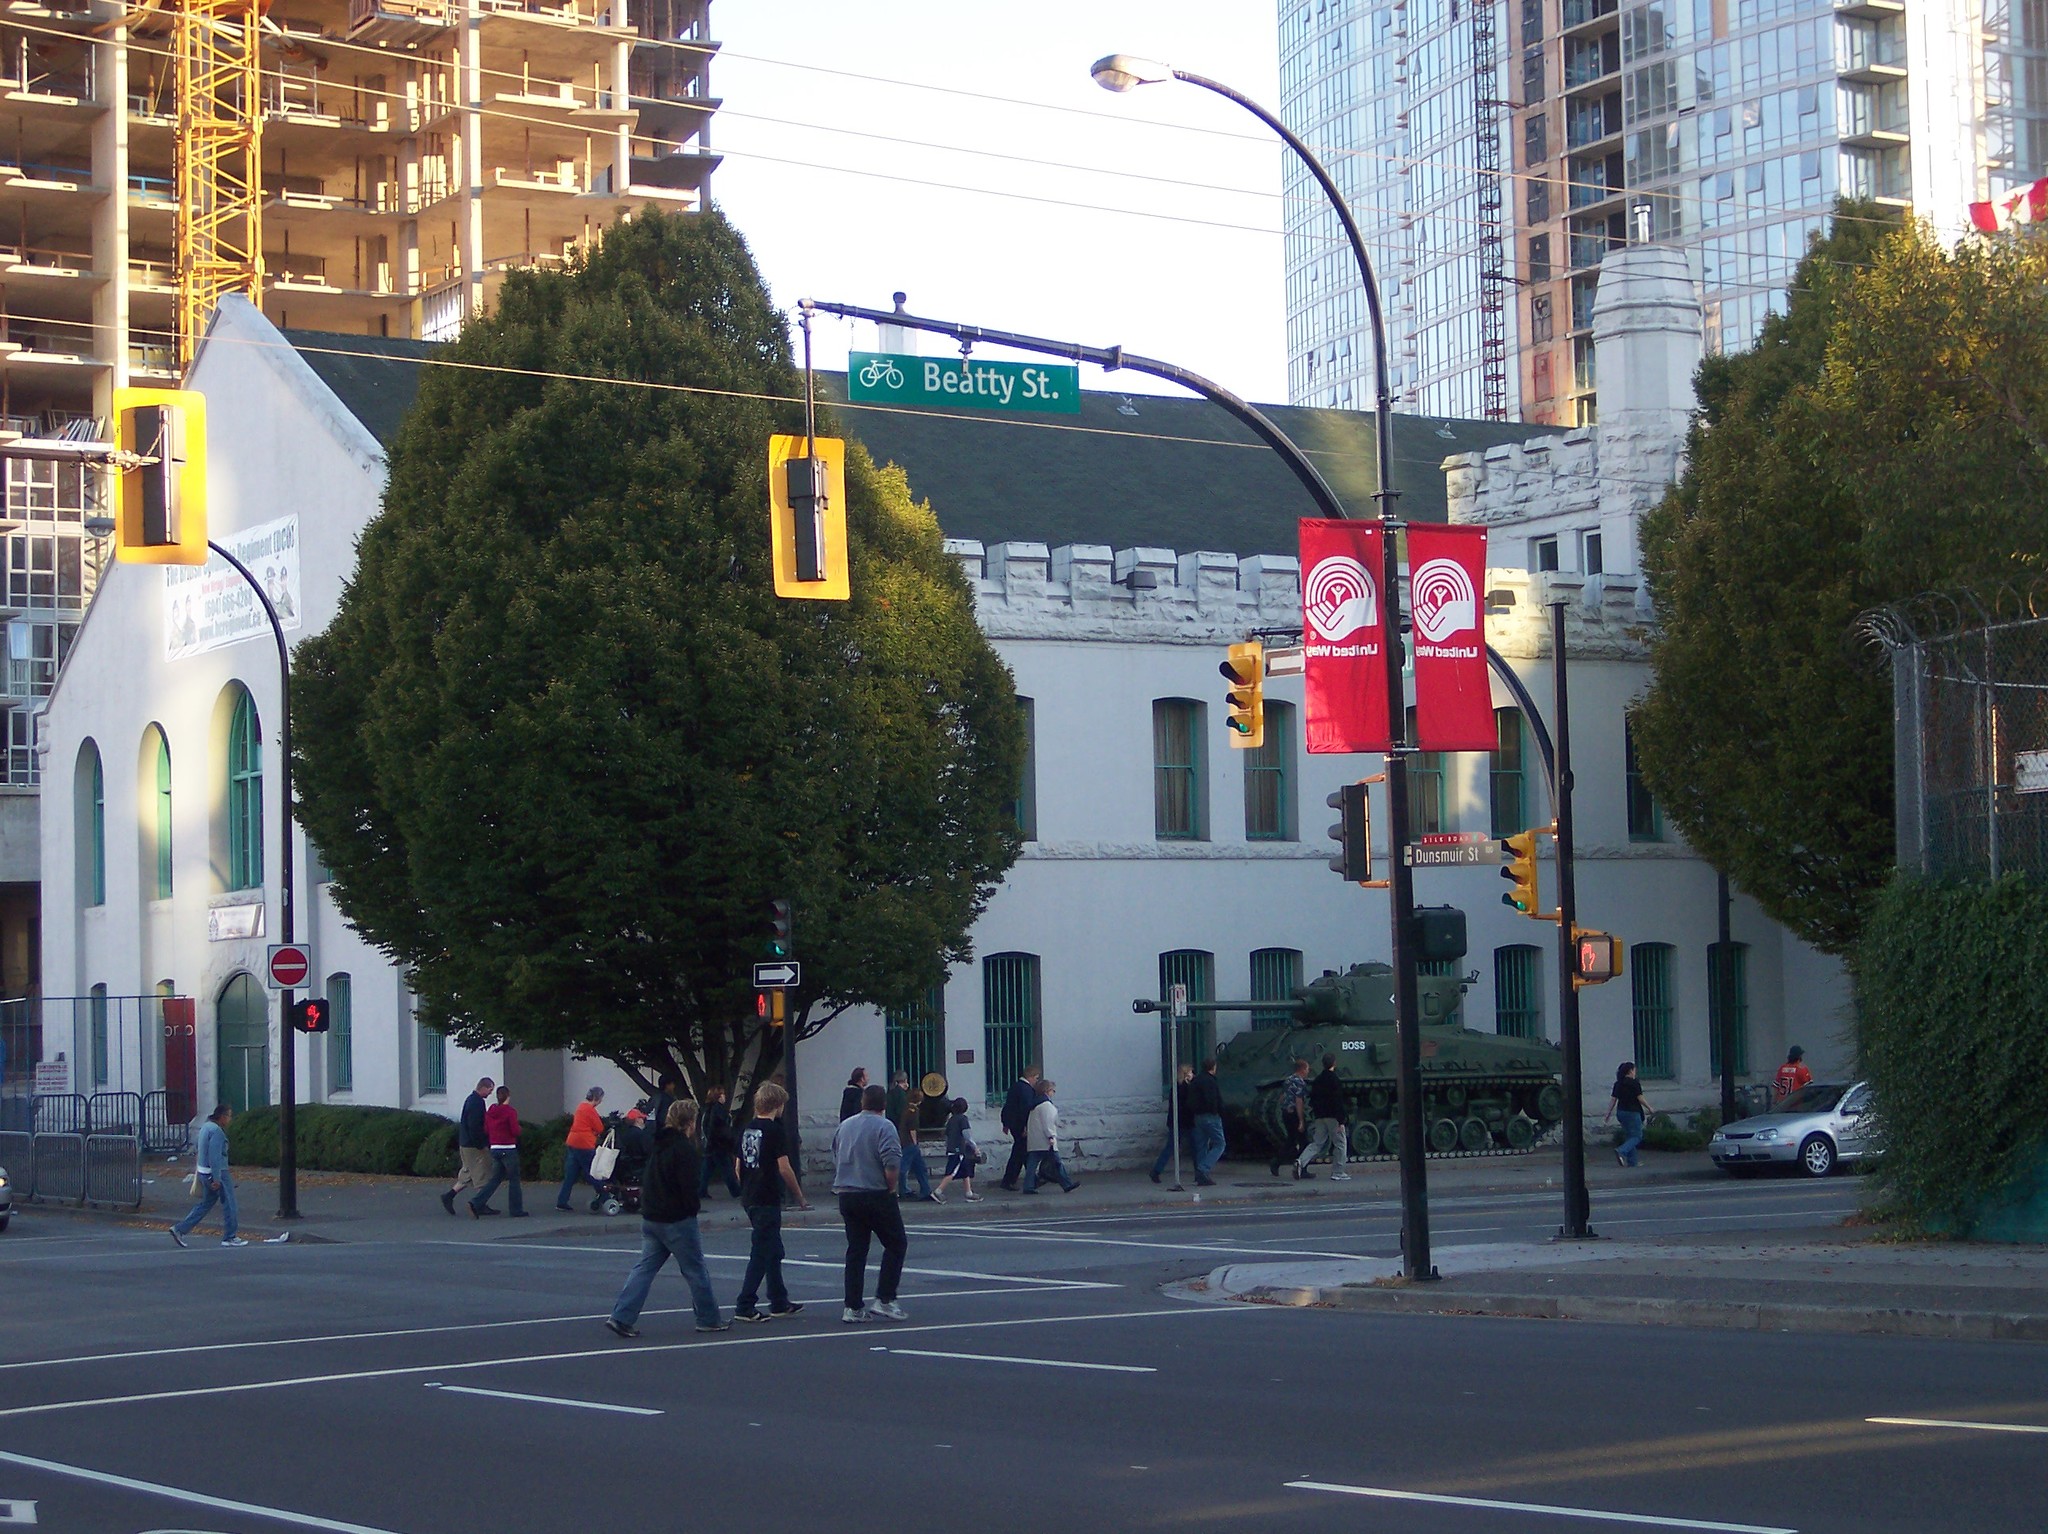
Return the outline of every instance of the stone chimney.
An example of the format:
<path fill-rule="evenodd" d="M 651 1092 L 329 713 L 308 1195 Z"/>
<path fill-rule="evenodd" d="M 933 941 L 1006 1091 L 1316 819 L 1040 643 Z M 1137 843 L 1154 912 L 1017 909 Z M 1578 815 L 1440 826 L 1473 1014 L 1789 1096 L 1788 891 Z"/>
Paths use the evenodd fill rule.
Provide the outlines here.
<path fill-rule="evenodd" d="M 1610 251 L 1602 262 L 1593 313 L 1599 422 L 1603 438 L 1610 423 L 1647 439 L 1682 442 L 1696 405 L 1692 379 L 1703 354 L 1701 307 L 1684 252 L 1669 245 L 1644 244 Z"/>

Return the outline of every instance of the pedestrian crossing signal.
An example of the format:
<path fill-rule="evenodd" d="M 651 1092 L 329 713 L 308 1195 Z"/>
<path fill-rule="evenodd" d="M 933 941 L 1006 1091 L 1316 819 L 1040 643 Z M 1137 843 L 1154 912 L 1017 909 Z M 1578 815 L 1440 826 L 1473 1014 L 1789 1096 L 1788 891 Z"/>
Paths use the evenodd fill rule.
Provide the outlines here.
<path fill-rule="evenodd" d="M 115 552 L 118 561 L 168 565 L 205 565 L 208 561 L 205 396 L 195 391 L 126 387 L 114 390 L 113 403 L 115 445 L 126 458 L 116 460 Z"/>
<path fill-rule="evenodd" d="M 328 1000 L 317 998 L 296 1001 L 289 1010 L 289 1020 L 294 1030 L 307 1034 L 316 1034 L 328 1032 L 330 1023 L 330 1009 Z"/>

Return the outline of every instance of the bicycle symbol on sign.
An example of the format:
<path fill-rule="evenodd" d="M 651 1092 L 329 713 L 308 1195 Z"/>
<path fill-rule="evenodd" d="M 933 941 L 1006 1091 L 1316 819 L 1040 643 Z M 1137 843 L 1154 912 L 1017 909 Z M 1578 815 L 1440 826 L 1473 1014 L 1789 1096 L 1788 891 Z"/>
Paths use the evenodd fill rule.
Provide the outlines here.
<path fill-rule="evenodd" d="M 905 380 L 902 372 L 893 361 L 881 358 L 869 359 L 861 370 L 860 379 L 863 386 L 869 388 L 883 387 L 892 390 L 904 388 Z"/>

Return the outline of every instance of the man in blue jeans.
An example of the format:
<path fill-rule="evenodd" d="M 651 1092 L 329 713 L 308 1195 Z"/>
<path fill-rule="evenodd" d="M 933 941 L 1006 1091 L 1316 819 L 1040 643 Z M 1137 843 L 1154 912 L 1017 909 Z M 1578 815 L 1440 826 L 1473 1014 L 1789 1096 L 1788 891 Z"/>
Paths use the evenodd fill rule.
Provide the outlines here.
<path fill-rule="evenodd" d="M 759 1087 L 755 1095 L 755 1119 L 739 1134 L 738 1151 L 742 1177 L 740 1198 L 752 1230 L 749 1259 L 735 1309 L 735 1320 L 754 1324 L 799 1313 L 804 1307 L 790 1299 L 782 1273 L 784 1250 L 781 1232 L 782 1200 L 786 1188 L 800 1211 L 810 1208 L 789 1158 L 787 1134 L 781 1120 L 787 1101 L 786 1089 L 772 1081 Z M 763 1312 L 757 1303 L 764 1280 L 768 1291 L 769 1309 Z"/>
<path fill-rule="evenodd" d="M 1212 1057 L 1204 1060 L 1202 1070 L 1191 1085 L 1189 1095 L 1193 1118 L 1192 1138 L 1194 1143 L 1195 1180 L 1198 1186 L 1213 1186 L 1211 1172 L 1225 1152 L 1225 1139 L 1222 1116 L 1223 1106 L 1220 1084 L 1216 1078 L 1217 1061 Z"/>
<path fill-rule="evenodd" d="M 704 1261 L 698 1224 L 701 1162 L 694 1138 L 698 1109 L 695 1101 L 679 1100 L 669 1105 L 665 1124 L 656 1130 L 654 1148 L 642 1176 L 642 1252 L 604 1325 L 621 1339 L 640 1336 L 635 1324 L 645 1304 L 655 1277 L 671 1256 L 692 1293 L 697 1332 L 722 1332 L 731 1326 L 721 1318 Z"/>
<path fill-rule="evenodd" d="M 229 1169 L 227 1127 L 233 1116 L 231 1105 L 219 1104 L 201 1128 L 196 1157 L 196 1175 L 201 1196 L 190 1212 L 168 1230 L 172 1240 L 181 1248 L 187 1245 L 185 1238 L 218 1202 L 223 1210 L 223 1247 L 243 1247 L 249 1243 L 238 1235 L 238 1212 L 234 1188 Z"/>

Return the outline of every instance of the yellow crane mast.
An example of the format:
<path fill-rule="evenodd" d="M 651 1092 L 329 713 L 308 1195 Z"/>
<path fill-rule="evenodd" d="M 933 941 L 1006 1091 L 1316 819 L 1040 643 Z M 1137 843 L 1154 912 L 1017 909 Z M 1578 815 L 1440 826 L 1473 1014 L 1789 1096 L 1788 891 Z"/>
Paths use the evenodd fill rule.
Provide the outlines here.
<path fill-rule="evenodd" d="M 173 39 L 178 127 L 175 150 L 175 180 L 179 205 L 176 234 L 178 364 L 189 366 L 214 307 L 224 294 L 239 293 L 260 304 L 262 285 L 260 31 L 268 0 L 172 0 Z"/>

